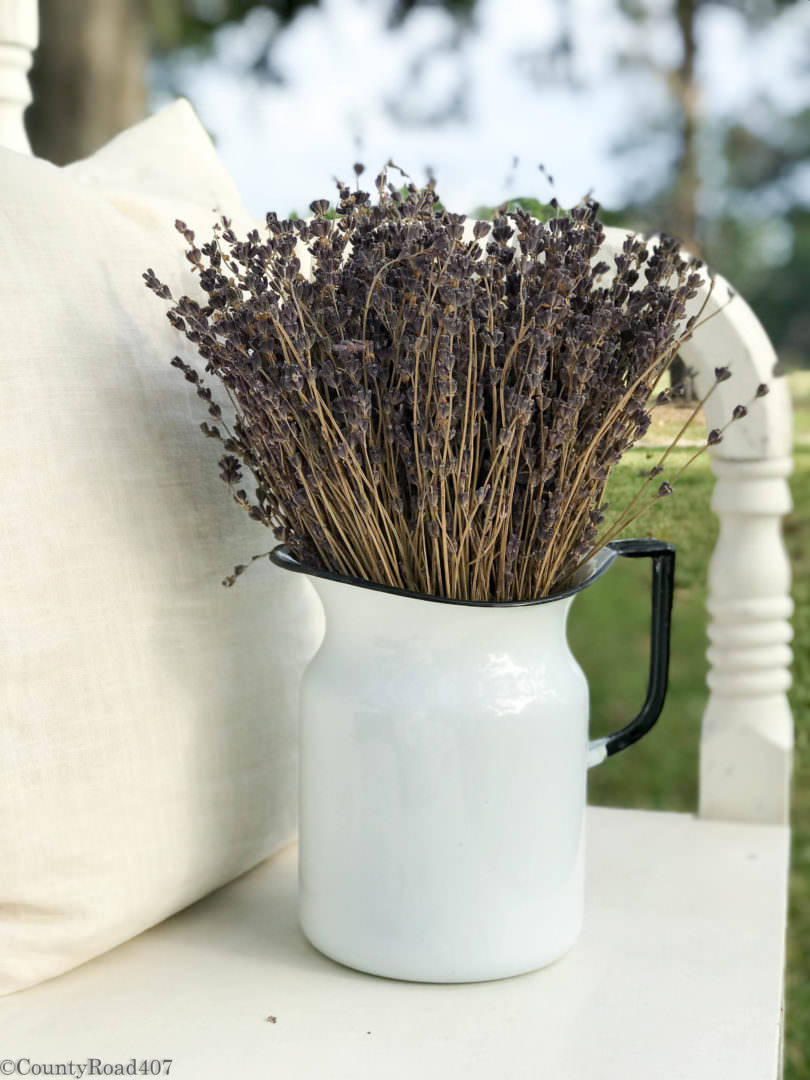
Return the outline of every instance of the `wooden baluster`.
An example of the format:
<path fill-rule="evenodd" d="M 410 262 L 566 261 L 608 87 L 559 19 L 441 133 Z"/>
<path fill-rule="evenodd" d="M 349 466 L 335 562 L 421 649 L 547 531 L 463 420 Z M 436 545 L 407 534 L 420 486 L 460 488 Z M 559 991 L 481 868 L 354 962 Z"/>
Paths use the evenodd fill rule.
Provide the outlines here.
<path fill-rule="evenodd" d="M 719 386 L 705 408 L 708 428 L 726 426 L 736 404 L 747 404 L 749 414 L 729 427 L 721 443 L 712 449 L 712 467 L 717 480 L 711 504 L 720 521 L 720 532 L 708 573 L 709 698 L 702 722 L 699 815 L 718 819 L 772 823 L 788 823 L 793 739 L 793 723 L 786 693 L 791 681 L 790 568 L 781 533 L 781 518 L 792 508 L 787 479 L 792 467 L 792 410 L 785 380 L 772 375 L 777 356 L 762 326 L 739 295 L 729 301 L 728 285 L 718 278 L 711 307 L 721 309 L 682 351 L 685 361 L 698 370 L 698 388 L 704 394 L 714 379 L 714 367 L 727 364 L 733 377 Z M 758 384 L 769 385 L 767 397 L 754 398 Z"/>
<path fill-rule="evenodd" d="M 793 723 L 786 693 L 791 681 L 790 568 L 781 535 L 781 518 L 792 507 L 787 481 L 792 465 L 792 413 L 785 380 L 772 376 L 776 357 L 768 336 L 748 305 L 718 277 L 704 313 L 711 316 L 680 351 L 685 362 L 697 372 L 697 391 L 703 396 L 714 381 L 714 368 L 728 365 L 733 377 L 719 385 L 705 407 L 708 429 L 725 427 L 737 403 L 749 405 L 749 414 L 729 427 L 720 443 L 710 451 L 717 481 L 711 504 L 720 521 L 719 539 L 709 567 L 709 697 L 702 721 L 699 812 L 702 816 L 727 820 L 788 823 L 793 739 Z M 607 228 L 605 249 L 608 256 L 619 251 L 627 231 Z M 761 382 L 771 389 L 765 397 L 754 398 Z M 706 286 L 692 308 L 697 311 L 706 293 Z"/>
<path fill-rule="evenodd" d="M 23 112 L 32 99 L 27 75 L 32 63 L 32 54 L 38 42 L 38 17 L 37 0 L 1 0 L 0 5 L 0 145 L 24 153 L 31 153 L 23 122 Z"/>
<path fill-rule="evenodd" d="M 786 478 L 793 464 L 788 457 L 755 461 L 727 460 L 716 456 L 712 462 L 717 481 L 711 505 L 721 522 L 719 538 L 709 569 L 709 700 L 703 719 L 700 770 L 700 814 L 709 817 L 777 823 L 788 822 L 793 734 L 792 719 L 786 694 L 790 684 L 792 602 L 789 594 L 790 569 L 781 536 L 780 519 L 792 506 Z"/>

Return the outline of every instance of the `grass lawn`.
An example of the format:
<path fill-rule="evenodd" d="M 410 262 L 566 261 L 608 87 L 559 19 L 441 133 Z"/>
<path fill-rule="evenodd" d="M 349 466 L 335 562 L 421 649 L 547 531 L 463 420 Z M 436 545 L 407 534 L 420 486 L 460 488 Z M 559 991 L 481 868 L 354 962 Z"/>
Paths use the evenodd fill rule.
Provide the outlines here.
<path fill-rule="evenodd" d="M 653 535 L 676 544 L 678 551 L 669 697 L 658 726 L 636 746 L 589 774 L 589 801 L 598 804 L 687 811 L 696 809 L 700 723 L 706 697 L 705 576 L 718 525 L 708 506 L 714 480 L 705 454 L 679 480 L 675 496 L 662 500 L 631 526 L 626 535 Z M 796 724 L 796 754 L 793 791 L 793 841 L 788 952 L 785 1080 L 806 1080 L 810 1075 L 810 373 L 797 373 L 789 379 L 794 400 L 796 425 L 795 472 L 791 482 L 795 509 L 785 524 L 785 539 L 793 564 L 795 601 L 794 682 L 791 698 Z M 572 648 L 589 677 L 592 700 L 592 735 L 606 734 L 628 722 L 638 712 L 646 688 L 649 608 L 648 563 L 618 562 L 608 575 L 579 597 L 572 610 L 570 637 Z M 647 447 L 630 452 L 612 476 L 607 499 L 618 507 L 626 503 L 642 483 L 641 476 L 656 461 L 657 453 Z M 676 468 L 691 451 L 681 450 L 672 455 Z"/>

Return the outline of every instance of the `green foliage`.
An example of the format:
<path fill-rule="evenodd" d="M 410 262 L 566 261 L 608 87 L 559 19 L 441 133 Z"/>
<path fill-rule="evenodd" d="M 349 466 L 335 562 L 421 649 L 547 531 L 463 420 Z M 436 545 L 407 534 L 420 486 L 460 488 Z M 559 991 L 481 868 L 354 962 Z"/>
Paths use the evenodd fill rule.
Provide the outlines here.
<path fill-rule="evenodd" d="M 786 523 L 785 537 L 792 564 L 794 579 L 793 591 L 796 608 L 794 619 L 794 682 L 790 697 L 796 724 L 796 734 L 792 818 L 793 826 L 792 865 L 789 905 L 785 1080 L 805 1080 L 810 1074 L 810 446 L 800 445 L 795 448 L 795 471 L 791 484 L 795 508 Z M 810 410 L 806 403 L 801 410 L 807 422 Z"/>
<path fill-rule="evenodd" d="M 549 202 L 544 202 L 532 196 L 519 196 L 495 205 L 482 204 L 471 211 L 470 217 L 482 220 L 492 220 L 496 212 L 505 210 L 509 212 L 519 209 L 529 213 L 542 222 L 546 222 L 559 215 L 561 211 Z M 603 224 L 609 226 L 626 224 L 626 215 L 618 211 L 609 210 L 600 206 L 599 217 Z"/>
<path fill-rule="evenodd" d="M 781 216 L 755 220 L 726 217 L 715 222 L 707 229 L 706 245 L 714 268 L 728 278 L 751 305 L 777 348 L 781 363 L 785 368 L 810 367 L 810 320 L 806 312 L 807 298 L 810 294 L 810 211 L 796 207 Z M 784 261 L 766 262 L 762 257 L 762 252 L 776 231 L 786 232 L 788 254 Z"/>
<path fill-rule="evenodd" d="M 482 220 L 492 220 L 496 212 L 511 211 L 522 209 L 541 221 L 546 222 L 556 216 L 560 212 L 549 203 L 545 203 L 533 197 L 517 197 L 497 205 L 480 205 L 471 212 L 471 217 Z"/>
<path fill-rule="evenodd" d="M 664 712 L 655 730 L 630 751 L 589 774 L 590 801 L 600 804 L 687 811 L 696 809 L 700 717 L 705 703 L 705 569 L 717 536 L 717 522 L 707 509 L 713 482 L 707 459 L 703 456 L 681 477 L 674 496 L 660 501 L 622 533 L 625 537 L 653 535 L 677 546 L 675 602 L 670 687 Z M 570 635 L 572 649 L 588 675 L 593 704 L 592 734 L 599 737 L 626 725 L 639 710 L 646 690 L 649 613 L 648 567 L 630 560 L 616 564 L 611 572 L 580 596 L 572 609 Z M 614 505 L 627 505 L 654 461 L 646 450 L 634 450 L 612 472 L 606 498 Z M 684 449 L 673 453 L 673 464 L 679 467 L 690 453 Z"/>
<path fill-rule="evenodd" d="M 319 7 L 319 0 L 212 0 L 208 3 L 197 0 L 147 0 L 146 5 L 148 21 L 152 36 L 153 47 L 160 52 L 167 52 L 183 47 L 209 48 L 215 31 L 227 24 L 241 22 L 253 11 L 263 10 L 275 15 L 279 29 L 286 27 L 305 7 Z M 476 0 L 437 0 L 437 2 L 460 20 L 470 20 Z M 425 6 L 425 0 L 397 0 L 389 20 L 392 27 L 399 25 L 414 8 Z"/>

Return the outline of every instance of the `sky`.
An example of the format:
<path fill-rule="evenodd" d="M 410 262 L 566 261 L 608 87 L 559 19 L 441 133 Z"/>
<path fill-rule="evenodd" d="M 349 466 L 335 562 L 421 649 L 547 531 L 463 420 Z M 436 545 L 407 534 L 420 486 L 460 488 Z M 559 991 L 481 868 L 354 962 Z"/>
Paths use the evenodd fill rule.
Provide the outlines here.
<path fill-rule="evenodd" d="M 641 27 L 620 14 L 613 0 L 478 0 L 475 32 L 457 37 L 457 26 L 441 8 L 417 8 L 395 34 L 385 30 L 390 0 L 322 0 L 318 9 L 304 9 L 274 43 L 273 63 L 283 81 L 277 84 L 245 74 L 273 28 L 269 11 L 254 11 L 245 24 L 219 30 L 211 58 L 187 57 L 175 71 L 175 82 L 194 104 L 253 213 L 305 211 L 314 197 L 335 197 L 334 176 L 352 182 L 354 161 L 366 163 L 368 183 L 390 156 L 420 184 L 431 168 L 444 204 L 459 213 L 516 196 L 556 197 L 569 206 L 591 190 L 606 206 L 620 206 L 629 197 L 652 193 L 670 174 L 678 147 L 672 133 L 673 109 L 661 70 L 678 65 L 679 45 L 668 0 L 643 0 L 648 17 Z M 786 117 L 810 105 L 810 4 L 805 1 L 754 31 L 734 8 L 706 5 L 698 21 L 700 108 L 708 131 L 743 112 L 753 126 L 773 124 L 773 110 Z M 553 52 L 561 30 L 568 31 L 573 47 L 569 60 Z M 452 101 L 460 102 L 445 123 L 436 122 L 436 110 Z M 810 202 L 810 168 L 795 180 Z M 554 192 L 537 168 L 540 162 L 554 176 Z M 721 160 L 705 153 L 706 168 L 723 169 Z"/>

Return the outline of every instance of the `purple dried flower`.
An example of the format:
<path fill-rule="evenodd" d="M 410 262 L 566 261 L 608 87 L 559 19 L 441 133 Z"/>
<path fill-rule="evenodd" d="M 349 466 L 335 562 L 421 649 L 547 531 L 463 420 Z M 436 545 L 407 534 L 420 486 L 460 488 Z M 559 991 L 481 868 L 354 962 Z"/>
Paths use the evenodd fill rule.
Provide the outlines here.
<path fill-rule="evenodd" d="M 284 221 L 269 212 L 265 230 L 237 238 L 227 217 L 216 223 L 213 240 L 196 248 L 192 231 L 178 221 L 201 292 L 175 301 L 151 270 L 144 275 L 146 286 L 170 304 L 169 321 L 196 346 L 207 370 L 224 384 L 237 417 L 231 424 L 194 368 L 179 358 L 172 360 L 225 430 L 203 424 L 202 433 L 223 443 L 220 473 L 240 506 L 310 564 L 427 593 L 471 599 L 518 599 L 545 595 L 599 544 L 603 490 L 611 469 L 650 422 L 651 394 L 683 337 L 685 304 L 699 284 L 694 266 L 671 238 L 625 240 L 610 285 L 599 284 L 609 265 L 597 260 L 605 236 L 591 198 L 543 222 L 518 209 L 499 208 L 492 223 L 474 222 L 472 243 L 464 241 L 465 216 L 441 209 L 432 179 L 425 188 L 390 183 L 391 162 L 376 177 L 377 198 L 339 182 L 334 219 L 324 198 L 311 202 L 312 220 Z M 300 244 L 313 260 L 310 276 L 301 275 Z M 254 477 L 255 493 L 239 486 L 244 468 Z"/>
<path fill-rule="evenodd" d="M 232 484 L 238 482 L 241 478 L 241 469 L 239 461 L 234 455 L 225 455 L 219 460 L 220 474 L 221 478 L 228 484 Z"/>

